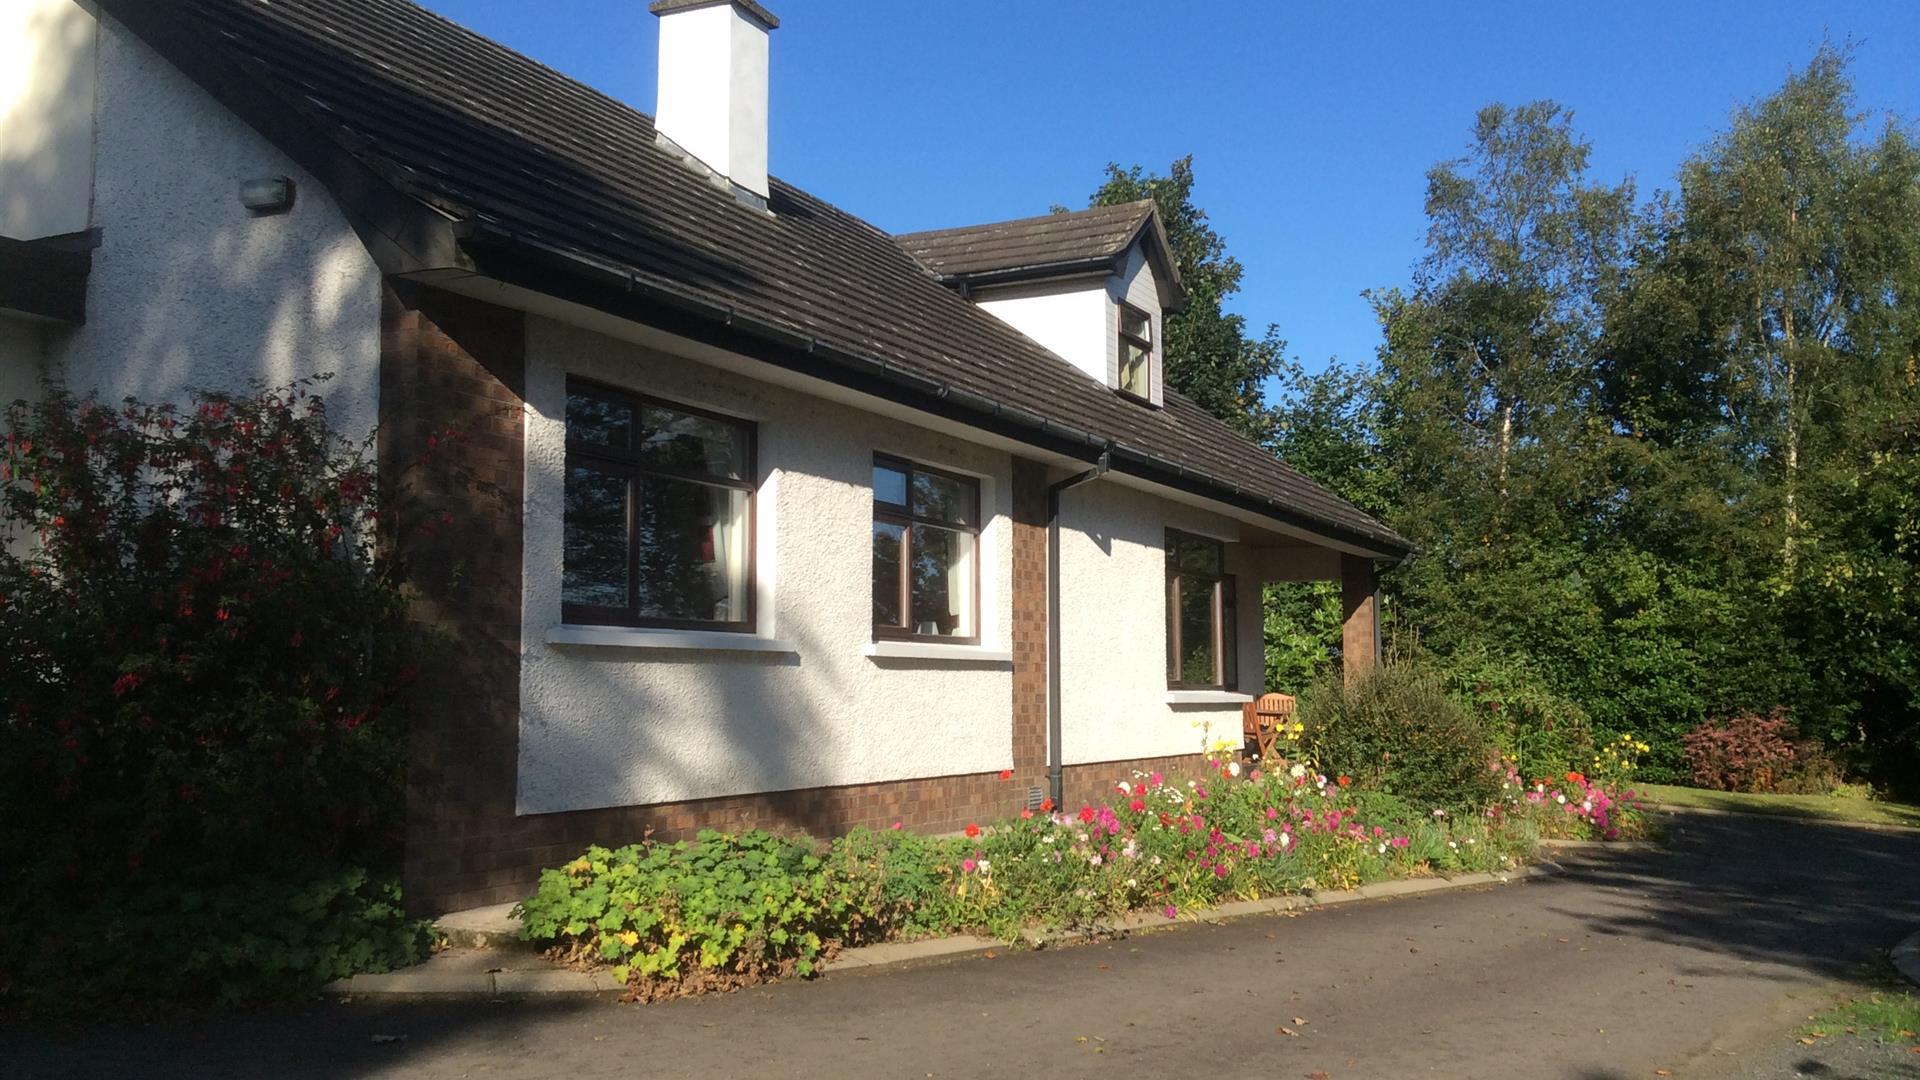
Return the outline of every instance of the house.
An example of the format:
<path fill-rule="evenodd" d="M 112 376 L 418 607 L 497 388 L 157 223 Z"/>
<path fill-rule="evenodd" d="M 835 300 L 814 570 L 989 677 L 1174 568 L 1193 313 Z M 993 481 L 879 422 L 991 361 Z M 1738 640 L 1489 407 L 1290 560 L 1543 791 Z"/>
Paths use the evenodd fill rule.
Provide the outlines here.
<path fill-rule="evenodd" d="M 418 609 L 459 643 L 411 737 L 406 882 L 414 904 L 440 910 L 508 900 L 583 845 L 746 825 L 834 831 L 862 824 L 947 831 L 1050 799 L 1074 807 L 1133 770 L 1191 769 L 1206 731 L 1237 740 L 1240 705 L 1262 689 L 1262 584 L 1282 580 L 1344 581 L 1346 662 L 1356 670 L 1377 657 L 1376 569 L 1408 554 L 1407 541 L 1233 432 L 1163 384 L 1162 327 L 1184 298 L 1158 214 L 1147 203 L 895 237 L 767 173 L 768 61 L 778 19 L 752 0 L 658 0 L 660 100 L 653 119 L 403 0 L 19 0 L 5 14 L 0 115 L 0 390 L 31 395 L 41 370 L 107 396 L 160 397 L 326 373 L 331 417 L 352 435 L 375 432 L 385 468 L 413 460 L 450 427 L 468 436 L 437 448 L 426 491 L 459 524 L 408 548 L 426 574 Z"/>

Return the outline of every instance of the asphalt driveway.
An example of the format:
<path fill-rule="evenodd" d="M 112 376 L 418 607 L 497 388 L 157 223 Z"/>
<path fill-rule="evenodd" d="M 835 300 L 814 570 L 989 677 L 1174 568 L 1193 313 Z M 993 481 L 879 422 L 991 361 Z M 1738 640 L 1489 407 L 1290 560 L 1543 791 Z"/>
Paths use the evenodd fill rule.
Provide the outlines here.
<path fill-rule="evenodd" d="M 0 1077 L 306 1077 L 1134 1077 L 1541 1077 L 1756 1076 L 1821 1066 L 1792 1058 L 1787 1033 L 1887 944 L 1920 926 L 1920 832 L 1878 832 L 1807 822 L 1725 817 L 1686 817 L 1670 850 L 1570 858 L 1568 876 L 1149 934 L 1113 943 L 796 984 L 641 1008 L 600 1003 L 377 1007 L 331 1004 L 156 1024 L 35 1025 L 0 1028 Z"/>

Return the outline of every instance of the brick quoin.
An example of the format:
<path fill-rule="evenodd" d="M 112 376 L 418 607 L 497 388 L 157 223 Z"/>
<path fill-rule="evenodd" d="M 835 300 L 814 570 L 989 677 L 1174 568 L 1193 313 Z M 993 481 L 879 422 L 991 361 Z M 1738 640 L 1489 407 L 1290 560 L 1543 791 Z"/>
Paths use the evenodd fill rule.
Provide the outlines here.
<path fill-rule="evenodd" d="M 830 836 L 861 827 L 942 833 L 1010 817 L 1027 805 L 1029 788 L 1046 786 L 1046 647 L 1045 466 L 1018 458 L 1013 462 L 1012 775 L 981 773 L 526 816 L 516 814 L 523 538 L 525 323 L 521 313 L 396 281 L 383 303 L 380 462 L 388 484 L 406 490 L 388 524 L 408 565 L 415 618 L 433 649 L 408 747 L 404 880 L 410 910 L 429 915 L 526 897 L 543 868 L 561 865 L 589 844 L 616 846 L 645 839 L 690 839 L 702 829 L 765 829 Z M 1171 780 L 1198 774 L 1201 759 L 1191 756 L 1068 766 L 1065 787 L 1069 810 L 1110 799 L 1116 780 L 1160 770 Z"/>

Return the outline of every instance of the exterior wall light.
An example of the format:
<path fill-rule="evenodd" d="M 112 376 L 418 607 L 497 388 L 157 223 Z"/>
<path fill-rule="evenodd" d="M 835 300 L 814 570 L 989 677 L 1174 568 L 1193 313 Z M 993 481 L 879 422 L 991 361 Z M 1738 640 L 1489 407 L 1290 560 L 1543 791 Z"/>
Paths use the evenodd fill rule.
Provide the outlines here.
<path fill-rule="evenodd" d="M 285 213 L 292 208 L 295 198 L 295 184 L 291 178 L 284 176 L 249 179 L 240 184 L 240 201 L 245 208 L 257 215 L 267 215 Z"/>

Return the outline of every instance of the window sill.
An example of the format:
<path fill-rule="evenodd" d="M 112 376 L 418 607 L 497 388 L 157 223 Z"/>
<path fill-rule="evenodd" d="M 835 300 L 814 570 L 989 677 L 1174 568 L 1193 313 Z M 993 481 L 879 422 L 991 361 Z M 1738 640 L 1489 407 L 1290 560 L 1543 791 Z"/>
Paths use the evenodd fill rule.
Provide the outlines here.
<path fill-rule="evenodd" d="M 1254 701 L 1253 695 L 1235 692 L 1208 690 L 1171 690 L 1165 693 L 1164 702 L 1171 705 L 1196 704 L 1240 704 Z"/>
<path fill-rule="evenodd" d="M 882 640 L 869 643 L 862 649 L 865 655 L 874 658 L 941 660 L 988 664 L 1011 664 L 1013 658 L 1010 651 L 995 650 L 979 645 L 964 645 L 927 642 Z"/>
<path fill-rule="evenodd" d="M 759 637 L 752 634 L 710 631 L 600 626 L 562 625 L 548 628 L 546 639 L 548 644 L 633 648 L 780 653 L 797 653 L 797 647 L 789 641 Z"/>

